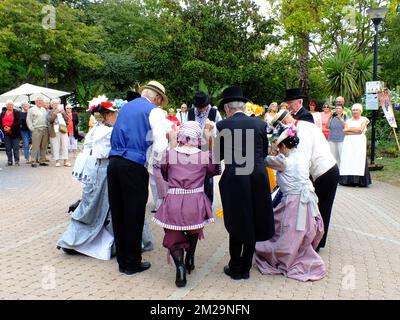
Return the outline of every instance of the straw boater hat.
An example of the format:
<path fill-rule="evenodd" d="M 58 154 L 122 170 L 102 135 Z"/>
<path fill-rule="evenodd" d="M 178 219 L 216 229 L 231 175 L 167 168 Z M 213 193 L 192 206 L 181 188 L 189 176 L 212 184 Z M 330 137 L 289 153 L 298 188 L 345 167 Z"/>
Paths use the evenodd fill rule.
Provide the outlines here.
<path fill-rule="evenodd" d="M 139 91 L 140 95 L 144 89 L 149 89 L 154 91 L 161 95 L 162 97 L 161 107 L 163 107 L 167 105 L 168 103 L 168 98 L 165 93 L 165 87 L 160 83 L 156 81 L 152 80 L 153 81 L 150 81 L 145 85 L 141 87 L 140 87 Z"/>
<path fill-rule="evenodd" d="M 280 124 L 283 119 L 290 114 L 289 111 L 285 110 L 280 110 L 279 112 L 275 114 L 274 118 L 272 119 L 270 124 L 274 127 L 275 127 Z"/>

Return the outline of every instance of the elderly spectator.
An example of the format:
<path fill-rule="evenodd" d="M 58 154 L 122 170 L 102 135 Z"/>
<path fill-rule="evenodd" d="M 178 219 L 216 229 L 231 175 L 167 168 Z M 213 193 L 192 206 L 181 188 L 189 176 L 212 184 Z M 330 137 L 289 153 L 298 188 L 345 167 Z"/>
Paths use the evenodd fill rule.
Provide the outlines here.
<path fill-rule="evenodd" d="M 272 119 L 273 119 L 275 115 L 278 111 L 278 104 L 276 102 L 272 102 L 269 106 L 265 115 L 264 120 L 268 123 L 270 123 Z"/>
<path fill-rule="evenodd" d="M 292 88 L 294 89 L 290 89 L 286 90 L 286 96 L 284 100 L 288 105 L 288 109 L 292 115 L 294 119 L 299 120 L 307 121 L 313 123 L 314 123 L 314 119 L 310 112 L 307 109 L 303 107 L 303 99 L 307 97 L 303 94 L 303 90 L 300 88 Z"/>
<path fill-rule="evenodd" d="M 13 158 L 14 156 L 15 165 L 19 167 L 19 154 L 20 132 L 20 127 L 21 123 L 20 116 L 20 112 L 14 109 L 14 104 L 12 100 L 8 100 L 6 103 L 6 109 L 1 112 L 0 119 L 0 123 L 1 129 L 4 134 L 4 141 L 6 149 L 6 153 L 8 161 L 8 165 L 11 166 L 13 165 Z"/>
<path fill-rule="evenodd" d="M 336 111 L 332 115 L 328 121 L 327 126 L 330 130 L 328 140 L 332 154 L 335 158 L 339 167 L 340 167 L 342 148 L 344 138 L 344 134 L 343 130 L 345 126 L 345 122 L 347 121 L 347 116 L 343 112 L 343 106 L 340 104 L 336 104 Z"/>
<path fill-rule="evenodd" d="M 176 116 L 175 114 L 176 114 L 174 109 L 173 108 L 169 108 L 168 111 L 168 116 L 166 117 L 169 121 L 173 122 L 176 126 L 179 126 L 181 124 L 179 120 Z"/>
<path fill-rule="evenodd" d="M 286 102 L 282 102 L 279 106 L 279 111 L 282 110 L 288 110 L 288 104 Z"/>
<path fill-rule="evenodd" d="M 32 133 L 31 167 L 37 167 L 36 160 L 39 156 L 39 166 L 47 166 L 45 155 L 46 155 L 49 137 L 48 130 L 47 115 L 47 111 L 45 107 L 44 108 L 45 103 L 43 97 L 38 97 L 35 101 L 35 106 L 29 109 L 26 120 L 28 128 Z"/>
<path fill-rule="evenodd" d="M 149 262 L 142 262 L 142 239 L 149 185 L 149 173 L 145 166 L 148 155 L 148 151 L 151 147 L 154 159 L 160 161 L 163 153 L 168 145 L 164 123 L 166 119 L 162 109 L 168 102 L 164 86 L 156 81 L 151 81 L 139 90 L 142 96 L 124 105 L 119 113 L 111 138 L 111 150 L 109 156 L 109 164 L 107 172 L 109 201 L 112 217 L 116 249 L 116 254 L 120 272 L 129 275 L 149 269 L 151 265 Z M 148 138 L 148 134 L 152 130 L 152 142 Z"/>
<path fill-rule="evenodd" d="M 321 114 L 319 109 L 317 100 L 313 99 L 311 99 L 309 103 L 309 110 L 313 117 L 315 125 L 316 124 L 322 131 L 322 125 Z"/>
<path fill-rule="evenodd" d="M 188 121 L 188 108 L 186 103 L 182 103 L 180 109 L 177 113 L 176 117 L 177 117 L 181 124 L 186 123 L 184 122 Z"/>
<path fill-rule="evenodd" d="M 76 112 L 72 112 L 72 106 L 69 104 L 67 104 L 66 109 L 66 113 L 68 117 L 68 123 L 67 121 L 68 131 L 68 150 L 73 153 L 73 157 L 74 156 L 76 155 L 78 138 L 79 136 L 78 128 L 79 120 L 78 113 Z"/>
<path fill-rule="evenodd" d="M 326 102 L 323 106 L 323 111 L 319 114 L 321 114 L 321 128 L 324 135 L 326 139 L 328 139 L 330 131 L 330 129 L 327 125 L 329 121 L 332 116 L 331 106 L 330 104 Z"/>
<path fill-rule="evenodd" d="M 23 142 L 23 146 L 24 156 L 25 159 L 27 164 L 29 163 L 29 153 L 30 143 L 32 136 L 32 134 L 28 127 L 26 122 L 28 111 L 31 107 L 29 102 L 24 102 L 23 104 L 22 102 L 21 121 L 21 134 Z"/>
<path fill-rule="evenodd" d="M 362 105 L 357 103 L 352 106 L 352 111 L 353 115 L 352 118 L 347 120 L 343 131 L 345 136 L 344 138 L 341 158 L 340 167 L 340 180 L 339 182 L 341 185 L 352 186 L 366 187 L 371 184 L 371 179 L 366 158 L 366 150 L 367 146 L 366 133 L 369 120 L 365 117 L 361 116 L 363 110 Z"/>
<path fill-rule="evenodd" d="M 68 117 L 62 105 L 60 105 L 60 99 L 53 99 L 51 102 L 51 109 L 48 114 L 48 117 L 50 141 L 52 147 L 53 153 L 53 157 L 56 162 L 55 167 L 61 167 L 59 160 L 63 160 L 65 167 L 71 167 L 71 165 L 68 161 L 68 128 L 67 124 L 68 120 Z"/>

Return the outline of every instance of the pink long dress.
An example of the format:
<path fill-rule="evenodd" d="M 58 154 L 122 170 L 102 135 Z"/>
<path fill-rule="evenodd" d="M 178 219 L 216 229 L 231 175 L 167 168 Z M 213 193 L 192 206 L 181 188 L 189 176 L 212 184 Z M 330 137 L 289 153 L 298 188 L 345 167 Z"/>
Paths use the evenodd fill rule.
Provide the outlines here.
<path fill-rule="evenodd" d="M 325 265 L 322 259 L 315 250 L 323 235 L 324 231 L 323 222 L 317 206 L 317 199 L 310 180 L 308 167 L 304 156 L 295 149 L 286 156 L 268 157 L 267 165 L 277 170 L 277 182 L 283 194 L 280 204 L 274 209 L 275 231 L 274 237 L 267 241 L 256 243 L 256 253 L 255 258 L 258 269 L 264 274 L 282 274 L 289 278 L 301 281 L 318 280 L 323 278 L 326 274 Z"/>
<path fill-rule="evenodd" d="M 161 176 L 159 170 L 155 170 L 155 176 L 159 192 L 164 199 L 160 207 L 155 214 L 153 221 L 162 227 L 167 229 L 180 231 L 201 229 L 207 224 L 214 221 L 211 204 L 204 191 L 204 182 L 206 175 L 213 176 L 220 173 L 220 169 L 219 165 L 213 164 L 210 152 L 203 152 L 196 148 L 187 149 L 187 154 L 184 149 L 176 148 L 167 152 L 164 162 L 161 166 Z M 168 190 L 161 190 L 167 181 Z"/>

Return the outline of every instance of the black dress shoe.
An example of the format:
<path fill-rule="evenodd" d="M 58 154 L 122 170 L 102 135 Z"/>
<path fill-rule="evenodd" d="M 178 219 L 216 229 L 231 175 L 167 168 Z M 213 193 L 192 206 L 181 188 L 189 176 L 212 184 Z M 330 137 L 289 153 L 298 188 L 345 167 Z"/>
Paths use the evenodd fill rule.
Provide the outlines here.
<path fill-rule="evenodd" d="M 31 167 L 36 168 L 37 166 L 37 164 L 36 163 L 32 163 L 31 166 Z"/>
<path fill-rule="evenodd" d="M 229 267 L 230 266 L 225 266 L 224 269 L 224 273 L 228 276 L 235 280 L 239 280 L 242 279 L 242 275 L 240 274 L 236 274 L 232 273 L 232 272 Z"/>
<path fill-rule="evenodd" d="M 142 272 L 150 268 L 151 266 L 150 262 L 142 262 L 140 265 L 132 269 L 130 268 L 120 268 L 119 271 L 127 275 L 131 275 L 140 272 Z"/>
<path fill-rule="evenodd" d="M 39 163 L 39 166 L 48 166 L 50 165 L 44 162 L 41 163 Z"/>

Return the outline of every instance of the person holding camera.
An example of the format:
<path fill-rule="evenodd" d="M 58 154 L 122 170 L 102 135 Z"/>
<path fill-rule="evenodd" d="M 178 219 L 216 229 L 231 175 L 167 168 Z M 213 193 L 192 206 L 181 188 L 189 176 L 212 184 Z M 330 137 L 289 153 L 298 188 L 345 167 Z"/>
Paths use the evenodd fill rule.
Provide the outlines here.
<path fill-rule="evenodd" d="M 53 157 L 56 162 L 55 167 L 61 167 L 59 160 L 64 160 L 64 166 L 71 167 L 71 165 L 68 161 L 68 129 L 67 125 L 68 121 L 68 117 L 62 105 L 60 105 L 60 99 L 53 99 L 51 102 L 51 109 L 48 114 L 47 118 L 49 125 L 49 131 L 51 147 L 52 147 Z"/>
<path fill-rule="evenodd" d="M 332 154 L 335 158 L 338 166 L 340 166 L 340 162 L 342 150 L 342 147 L 344 139 L 344 133 L 343 131 L 347 117 L 343 112 L 344 107 L 338 99 L 336 102 L 336 109 L 327 122 L 326 127 L 330 129 L 328 140 L 330 148 Z"/>

